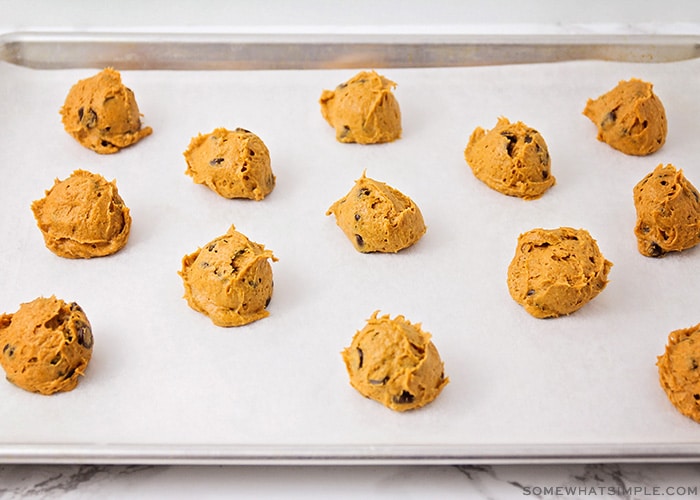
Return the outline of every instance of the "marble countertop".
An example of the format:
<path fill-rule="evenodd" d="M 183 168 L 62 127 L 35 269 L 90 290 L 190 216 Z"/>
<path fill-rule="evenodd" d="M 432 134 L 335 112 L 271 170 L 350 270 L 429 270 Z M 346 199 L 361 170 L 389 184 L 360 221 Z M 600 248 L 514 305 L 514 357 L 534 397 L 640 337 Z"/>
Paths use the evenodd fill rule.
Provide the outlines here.
<path fill-rule="evenodd" d="M 275 498 L 301 497 L 310 498 L 422 498 L 437 493 L 443 498 L 640 498 L 700 498 L 700 463 L 635 464 L 607 464 L 462 465 L 244 466 L 116 465 L 0 464 L 0 499 L 33 498 L 234 498 L 238 497 Z M 624 3 L 591 0 L 585 12 L 573 12 L 565 7 L 566 3 L 553 1 L 533 2 L 526 10 L 521 2 L 506 2 L 511 8 L 487 2 L 463 2 L 459 8 L 448 1 L 427 2 L 408 1 L 386 16 L 366 16 L 374 2 L 360 2 L 345 13 L 342 29 L 350 31 L 402 26 L 421 31 L 443 25 L 453 31 L 547 31 L 551 32 L 586 31 L 700 33 L 700 8 L 695 0 L 659 4 L 641 0 L 633 11 L 625 10 Z M 209 1 L 209 12 L 192 1 L 175 2 L 164 11 L 155 1 L 144 7 L 140 2 L 124 1 L 118 12 L 103 11 L 84 0 L 59 4 L 43 0 L 17 1 L 0 0 L 4 19 L 0 23 L 0 33 L 34 29 L 142 29 L 155 26 L 178 26 L 190 29 L 206 26 L 219 30 L 251 31 L 244 21 L 256 14 L 264 14 L 268 30 L 300 31 L 315 26 L 337 25 L 337 12 L 326 3 L 309 0 L 297 2 L 233 2 Z M 210 16 L 216 8 L 244 9 L 247 16 Z"/>
<path fill-rule="evenodd" d="M 617 498 L 624 499 L 661 498 L 700 498 L 700 464 L 569 464 L 565 465 L 465 465 L 443 466 L 184 466 L 106 465 L 0 465 L 0 498 L 9 500 L 20 498 L 122 498 L 139 499 L 167 497 L 172 499 L 197 497 L 207 498 L 429 498 L 439 494 L 441 498 L 481 498 L 485 499 L 532 498 L 544 499 L 567 498 Z"/>

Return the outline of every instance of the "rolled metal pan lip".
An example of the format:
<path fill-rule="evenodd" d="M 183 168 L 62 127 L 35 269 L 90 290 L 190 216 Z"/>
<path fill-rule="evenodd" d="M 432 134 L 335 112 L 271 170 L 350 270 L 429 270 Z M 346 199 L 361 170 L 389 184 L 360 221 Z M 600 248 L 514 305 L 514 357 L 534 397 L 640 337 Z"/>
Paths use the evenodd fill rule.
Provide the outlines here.
<path fill-rule="evenodd" d="M 0 36 L 0 60 L 16 65 L 36 69 L 100 68 L 109 66 L 124 70 L 251 70 L 456 67 L 542 63 L 584 60 L 661 63 L 693 59 L 700 56 L 700 35 L 650 35 L 646 34 L 618 35 L 573 34 L 569 35 L 392 34 L 276 34 L 66 32 L 14 32 Z"/>

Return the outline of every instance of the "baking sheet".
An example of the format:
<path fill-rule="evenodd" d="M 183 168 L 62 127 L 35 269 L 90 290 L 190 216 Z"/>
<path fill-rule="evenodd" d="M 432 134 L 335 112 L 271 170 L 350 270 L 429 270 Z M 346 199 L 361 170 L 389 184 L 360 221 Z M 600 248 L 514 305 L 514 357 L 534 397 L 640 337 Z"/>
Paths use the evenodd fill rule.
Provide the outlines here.
<path fill-rule="evenodd" d="M 319 113 L 318 96 L 356 73 L 352 70 L 216 71 L 123 71 L 123 80 L 133 90 L 152 136 L 115 155 L 101 156 L 83 148 L 63 131 L 58 112 L 72 83 L 95 73 L 94 69 L 36 70 L 0 63 L 0 163 L 5 171 L 0 186 L 0 310 L 14 312 L 20 303 L 51 294 L 81 304 L 93 326 L 95 344 L 92 362 L 76 391 L 49 397 L 28 393 L 6 383 L 0 384 L 0 461 L 50 461 L 266 463 L 279 462 L 372 462 L 644 460 L 699 460 L 700 426 L 676 412 L 658 385 L 655 363 L 670 331 L 699 323 L 697 277 L 700 273 L 699 248 L 656 260 L 643 257 L 636 251 L 632 186 L 660 163 L 672 163 L 700 186 L 698 129 L 700 60 L 657 64 L 588 61 L 488 67 L 378 70 L 399 84 L 396 92 L 403 114 L 403 137 L 394 143 L 370 146 L 339 144 Z M 451 381 L 435 403 L 417 411 L 398 414 L 360 396 L 349 386 L 340 352 L 376 309 L 393 316 L 401 314 L 431 332 Z M 613 265 L 607 290 L 574 315 L 551 320 L 533 319 L 510 298 L 505 282 L 518 234 L 532 228 L 565 226 L 587 228 Z M 223 233 L 231 225 L 275 252 L 275 289 L 268 318 L 240 328 L 222 329 L 186 305 L 178 272 L 182 256 Z M 64 260 L 47 251 L 29 208 L 52 184 L 80 167 L 114 180 L 133 216 L 129 245 L 111 257 L 87 260 Z M 549 146 L 556 185 L 540 199 L 528 202 L 493 192 L 473 177 L 462 156 L 466 141 L 476 125 L 491 129 L 500 115 L 539 129 Z M 411 196 L 423 212 L 429 230 L 418 244 L 395 255 L 358 254 L 325 211 L 365 172 Z M 243 127 L 258 134 L 269 147 L 278 186 L 264 201 L 225 200 L 187 178 L 182 154 L 192 136 L 220 127 Z M 581 113 L 586 102 L 632 76 L 652 82 L 668 113 L 669 131 L 666 146 L 650 157 L 628 157 L 595 140 L 595 127 Z"/>

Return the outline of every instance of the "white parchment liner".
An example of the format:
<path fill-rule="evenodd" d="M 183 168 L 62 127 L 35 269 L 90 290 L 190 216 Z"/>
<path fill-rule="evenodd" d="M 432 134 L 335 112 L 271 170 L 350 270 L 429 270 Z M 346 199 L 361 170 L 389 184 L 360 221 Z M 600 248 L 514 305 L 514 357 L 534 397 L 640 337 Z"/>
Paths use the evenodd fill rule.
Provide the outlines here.
<path fill-rule="evenodd" d="M 71 85 L 96 70 L 36 71 L 0 64 L 0 235 L 0 311 L 15 312 L 20 303 L 51 294 L 81 304 L 93 325 L 95 343 L 93 360 L 76 391 L 48 397 L 27 393 L 6 382 L 0 383 L 0 443 L 40 445 L 293 446 L 303 455 L 305 446 L 363 446 L 414 445 L 436 454 L 442 446 L 502 446 L 526 456 L 531 445 L 570 446 L 574 457 L 578 446 L 700 445 L 700 426 L 677 413 L 659 387 L 655 363 L 670 331 L 700 323 L 697 284 L 700 273 L 700 248 L 656 260 L 641 256 L 636 249 L 632 187 L 659 163 L 672 163 L 699 187 L 700 61 L 664 64 L 585 62 L 482 68 L 380 71 L 394 81 L 403 116 L 403 137 L 395 143 L 371 146 L 339 144 L 319 113 L 318 96 L 354 74 L 351 70 L 267 72 L 123 72 L 123 80 L 133 90 L 152 136 L 115 155 L 101 156 L 83 148 L 63 131 L 58 112 Z M 433 404 L 414 412 L 398 414 L 360 396 L 349 386 L 340 352 L 375 309 L 422 323 L 441 353 L 451 382 Z M 521 231 L 560 226 L 587 228 L 613 265 L 607 290 L 570 317 L 546 320 L 532 318 L 508 296 L 505 273 Z M 186 305 L 178 272 L 182 256 L 225 232 L 230 225 L 274 251 L 275 290 L 268 318 L 241 328 L 222 329 Z M 46 250 L 29 207 L 58 179 L 80 167 L 115 180 L 134 220 L 128 247 L 112 257 L 88 260 L 63 260 Z M 541 200 L 529 201 L 499 195 L 473 177 L 462 155 L 474 127 L 492 128 L 501 115 L 539 129 L 549 146 L 556 184 Z M 429 230 L 417 245 L 396 255 L 358 254 L 325 211 L 366 170 L 368 175 L 410 195 L 423 212 Z M 243 127 L 259 135 L 269 148 L 278 186 L 263 202 L 224 199 L 186 177 L 183 155 L 191 137 L 220 127 Z M 586 102 L 632 76 L 650 81 L 666 108 L 669 126 L 667 145 L 650 157 L 628 157 L 597 141 L 595 126 L 581 114 Z"/>

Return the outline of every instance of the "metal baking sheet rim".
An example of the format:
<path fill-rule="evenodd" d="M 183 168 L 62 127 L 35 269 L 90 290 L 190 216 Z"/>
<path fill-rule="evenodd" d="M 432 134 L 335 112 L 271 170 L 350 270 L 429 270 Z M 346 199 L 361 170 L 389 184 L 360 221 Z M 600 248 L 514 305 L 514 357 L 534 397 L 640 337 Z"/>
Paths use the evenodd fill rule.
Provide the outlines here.
<path fill-rule="evenodd" d="M 318 446 L 296 445 L 277 446 L 195 445 L 188 446 L 128 445 L 12 445 L 0 446 L 0 463 L 29 464 L 51 463 L 56 464 L 97 464 L 242 465 L 400 465 L 404 464 L 441 465 L 480 464 L 550 464 L 583 463 L 700 463 L 700 448 L 697 444 L 675 445 L 641 444 L 612 446 L 608 444 L 576 446 L 532 444 L 527 454 L 506 445 L 482 446 L 399 446 Z"/>
<path fill-rule="evenodd" d="M 326 69 L 375 67 L 392 68 L 455 67 L 552 62 L 579 60 L 598 60 L 655 63 L 700 58 L 700 35 L 657 35 L 641 34 L 619 35 L 582 34 L 559 35 L 505 35 L 375 34 L 369 35 L 347 34 L 225 34 L 60 32 L 17 32 L 0 35 L 0 60 L 21 66 L 44 69 L 99 68 L 110 66 L 120 69 L 238 70 L 271 69 Z"/>
<path fill-rule="evenodd" d="M 29 68 L 54 69 L 113 66 L 128 69 L 228 70 L 233 69 L 323 69 L 373 66 L 394 67 L 450 67 L 534 63 L 589 59 L 656 63 L 700 58 L 700 35 L 529 35 L 506 36 L 472 35 L 404 35 L 400 36 L 318 35 L 267 35 L 124 33 L 26 32 L 0 35 L 0 60 Z M 662 463 L 700 462 L 700 444 L 677 444 L 561 445 L 531 444 L 526 452 L 506 445 L 482 446 L 316 446 L 303 444 L 282 446 L 191 445 L 187 446 L 84 444 L 37 444 L 0 444 L 0 463 L 206 464 L 257 465 L 289 464 L 326 465 L 396 464 L 525 463 L 654 462 Z"/>

